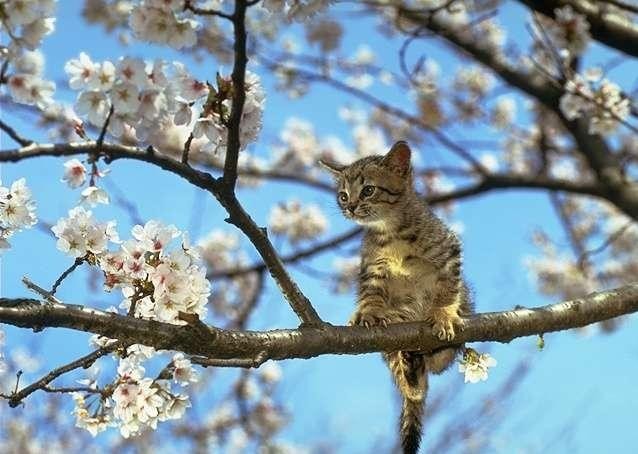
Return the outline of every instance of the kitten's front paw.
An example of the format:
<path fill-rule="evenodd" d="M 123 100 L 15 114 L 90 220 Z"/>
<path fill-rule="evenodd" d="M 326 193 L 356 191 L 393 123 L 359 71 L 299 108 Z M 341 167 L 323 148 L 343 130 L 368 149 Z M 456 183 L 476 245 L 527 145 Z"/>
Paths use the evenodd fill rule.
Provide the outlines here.
<path fill-rule="evenodd" d="M 437 308 L 433 309 L 430 315 L 427 319 L 432 324 L 433 334 L 440 339 L 446 341 L 451 341 L 455 336 L 455 331 L 456 327 L 461 325 L 461 319 L 457 312 L 445 307 L 441 308 Z"/>
<path fill-rule="evenodd" d="M 390 322 L 387 318 L 380 314 L 375 314 L 371 312 L 367 311 L 356 311 L 353 315 L 348 324 L 352 326 L 364 326 L 368 328 L 376 326 L 380 326 L 387 327 Z"/>

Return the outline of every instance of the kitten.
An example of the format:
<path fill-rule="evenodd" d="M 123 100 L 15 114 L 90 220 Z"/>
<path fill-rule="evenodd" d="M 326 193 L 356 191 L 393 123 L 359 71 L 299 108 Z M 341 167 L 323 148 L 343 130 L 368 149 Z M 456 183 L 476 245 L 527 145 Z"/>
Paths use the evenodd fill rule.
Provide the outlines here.
<path fill-rule="evenodd" d="M 410 161 L 411 151 L 407 143 L 399 140 L 385 156 L 366 157 L 346 166 L 324 161 L 319 162 L 334 175 L 338 187 L 337 200 L 344 216 L 363 226 L 365 232 L 362 246 L 357 308 L 349 323 L 368 327 L 408 321 L 427 321 L 432 324 L 434 334 L 444 340 L 452 340 L 461 316 L 468 316 L 472 312 L 468 289 L 461 275 L 461 247 L 458 239 L 426 205 L 414 190 Z M 457 353 L 456 348 L 445 348 L 427 355 L 417 352 L 390 352 L 382 354 L 403 397 L 400 425 L 401 443 L 405 454 L 417 453 L 420 442 L 423 413 L 428 384 L 428 372 L 439 374 L 451 364 Z"/>

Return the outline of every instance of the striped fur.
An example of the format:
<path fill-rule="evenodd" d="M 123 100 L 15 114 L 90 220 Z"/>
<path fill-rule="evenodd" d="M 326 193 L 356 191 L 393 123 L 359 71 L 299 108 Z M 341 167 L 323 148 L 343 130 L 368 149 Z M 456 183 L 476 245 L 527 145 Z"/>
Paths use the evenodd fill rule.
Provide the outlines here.
<path fill-rule="evenodd" d="M 460 317 L 471 313 L 469 293 L 461 275 L 461 246 L 456 236 L 424 203 L 414 190 L 410 160 L 410 150 L 406 142 L 397 142 L 385 156 L 372 156 L 361 159 L 346 167 L 322 162 L 335 176 L 337 184 L 337 201 L 344 216 L 364 226 L 365 234 L 362 246 L 357 308 L 350 323 L 368 327 L 398 322 L 425 320 L 432 324 L 434 334 L 442 339 L 453 340 Z M 441 373 L 451 364 L 456 354 L 456 349 L 447 348 L 427 355 L 416 352 L 399 352 L 387 353 L 383 356 L 403 397 L 400 428 L 401 443 L 404 453 L 417 453 L 419 445 L 427 386 L 427 373 Z"/>

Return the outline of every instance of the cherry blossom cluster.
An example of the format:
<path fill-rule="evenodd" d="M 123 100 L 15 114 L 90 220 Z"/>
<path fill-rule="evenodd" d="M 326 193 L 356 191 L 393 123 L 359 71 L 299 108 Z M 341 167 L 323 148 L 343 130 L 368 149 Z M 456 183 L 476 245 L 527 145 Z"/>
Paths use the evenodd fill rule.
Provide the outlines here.
<path fill-rule="evenodd" d="M 42 110 L 53 103 L 52 96 L 55 90 L 55 83 L 43 78 L 44 57 L 38 49 L 43 38 L 54 30 L 55 24 L 54 12 L 56 4 L 56 0 L 36 0 L 32 1 L 16 0 L 8 0 L 0 3 L 0 30 L 10 38 L 9 46 L 1 46 L 0 60 L 4 60 L 8 70 L 7 84 L 9 92 L 13 100 L 18 103 L 36 106 Z"/>
<path fill-rule="evenodd" d="M 623 95 L 620 87 L 616 84 L 603 77 L 602 72 L 597 68 L 591 68 L 582 75 L 577 73 L 565 83 L 565 92 L 560 99 L 560 109 L 567 119 L 572 120 L 584 116 L 589 117 L 589 134 L 607 135 L 613 133 L 617 130 L 619 123 L 626 120 L 630 113 L 630 100 Z"/>
<path fill-rule="evenodd" d="M 584 15 L 576 13 L 570 5 L 565 6 L 554 10 L 555 16 L 553 21 L 549 21 L 549 31 L 554 41 L 555 46 L 570 60 L 581 55 L 586 49 L 591 39 L 589 31 L 590 26 L 589 23 Z"/>
<path fill-rule="evenodd" d="M 478 66 L 471 66 L 467 67 L 461 67 L 457 73 L 454 83 L 455 88 L 468 92 L 477 98 L 480 98 L 486 95 L 491 89 L 494 84 L 494 79 L 489 73 Z"/>
<path fill-rule="evenodd" d="M 125 132 L 136 135 L 138 139 L 144 140 L 150 132 L 164 122 L 175 120 L 177 122 L 186 115 L 190 115 L 189 104 L 206 95 L 208 91 L 205 84 L 194 79 L 187 73 L 181 64 L 176 62 L 170 65 L 163 61 L 145 62 L 140 59 L 125 57 L 120 59 L 116 65 L 107 60 L 101 63 L 94 63 L 86 53 L 82 52 L 77 59 L 72 59 L 66 63 L 65 70 L 69 78 L 69 84 L 72 89 L 80 90 L 75 106 L 76 111 L 87 118 L 90 124 L 102 128 L 112 109 L 108 132 L 120 138 Z"/>
<path fill-rule="evenodd" d="M 205 87 L 208 91 L 206 100 L 202 107 L 200 117 L 196 120 L 193 130 L 193 137 L 198 138 L 205 136 L 209 141 L 207 148 L 216 151 L 221 147 L 225 147 L 227 138 L 225 126 L 228 122 L 232 108 L 232 95 L 233 87 L 232 80 L 218 75 L 217 80 L 217 88 L 211 86 Z M 265 94 L 258 76 L 250 71 L 245 72 L 245 98 L 240 125 L 240 144 L 242 150 L 250 143 L 256 140 L 262 126 L 262 119 L 265 102 Z M 186 117 L 190 122 L 191 114 L 190 112 L 183 117 L 175 118 L 175 124 L 187 124 Z M 182 110 L 188 107 L 184 106 Z"/>
<path fill-rule="evenodd" d="M 511 125 L 514 122 L 516 114 L 516 102 L 511 96 L 503 95 L 497 98 L 492 110 L 490 119 L 493 126 L 498 129 L 504 129 Z"/>
<path fill-rule="evenodd" d="M 97 165 L 93 162 L 89 185 L 82 191 L 80 202 L 87 205 L 92 206 L 99 204 L 109 204 L 109 197 L 105 190 L 96 186 L 95 181 L 99 178 L 105 176 L 106 172 L 102 172 L 98 170 Z M 62 179 L 70 188 L 74 189 L 83 185 L 87 180 L 87 170 L 83 163 L 75 158 L 64 163 L 64 175 Z"/>
<path fill-rule="evenodd" d="M 35 210 L 36 208 L 35 203 L 32 199 L 31 190 L 27 187 L 25 178 L 22 178 L 13 182 L 9 188 L 0 185 L 0 253 L 10 247 L 8 240 L 13 234 L 23 229 L 32 227 L 37 221 Z"/>
<path fill-rule="evenodd" d="M 272 147 L 273 167 L 293 171 L 300 171 L 305 170 L 315 165 L 321 153 L 321 145 L 315 133 L 313 125 L 309 122 L 295 117 L 286 120 L 283 128 L 280 133 L 278 144 Z"/>
<path fill-rule="evenodd" d="M 285 14 L 288 20 L 300 22 L 305 21 L 319 13 L 325 11 L 333 0 L 264 0 L 262 6 L 270 12 L 274 14 Z"/>
<path fill-rule="evenodd" d="M 321 210 L 317 205 L 313 204 L 302 205 L 299 201 L 291 200 L 286 202 L 275 205 L 271 210 L 269 221 L 269 229 L 272 233 L 286 236 L 291 243 L 295 243 L 305 240 L 314 239 L 323 233 L 328 228 L 328 222 Z"/>
<path fill-rule="evenodd" d="M 249 257 L 240 247 L 239 237 L 235 233 L 231 233 L 220 230 L 213 230 L 204 238 L 200 242 L 198 246 L 203 260 L 208 270 L 213 273 L 222 273 L 229 270 L 240 269 L 249 265 Z M 241 311 L 243 305 L 252 300 L 258 288 L 258 277 L 256 273 L 243 273 L 228 279 L 221 279 L 216 281 L 216 290 L 211 296 L 209 301 L 217 315 L 223 316 L 233 321 Z"/>
<path fill-rule="evenodd" d="M 566 214 L 572 227 L 570 237 L 574 244 L 579 244 L 582 251 L 575 254 L 570 254 L 560 251 L 560 243 L 555 242 L 543 232 L 538 232 L 532 237 L 539 253 L 526 258 L 525 263 L 539 291 L 543 294 L 565 300 L 574 299 L 603 287 L 624 285 L 634 281 L 636 269 L 635 258 L 638 253 L 638 226 L 626 215 L 610 204 L 576 197 L 567 197 L 562 200 L 562 209 Z M 596 251 L 596 253 L 583 255 L 584 251 Z"/>
<path fill-rule="evenodd" d="M 98 223 L 91 212 L 80 206 L 70 210 L 67 218 L 61 218 L 51 229 L 58 240 L 57 241 L 57 248 L 61 251 L 70 256 L 76 258 L 85 257 L 92 262 L 102 257 L 107 251 L 109 242 L 116 243 L 120 242 L 115 226 L 115 221 L 111 221 L 106 223 Z"/>
<path fill-rule="evenodd" d="M 173 384 L 185 387 L 197 382 L 199 378 L 190 361 L 181 353 L 174 354 L 171 361 L 155 379 L 147 377 L 144 362 L 157 356 L 158 352 L 153 348 L 137 344 L 127 348 L 126 353 L 119 361 L 116 379 L 110 384 L 100 389 L 95 380 L 84 380 L 79 382 L 88 385 L 89 389 L 85 393 L 79 392 L 72 393 L 75 404 L 74 414 L 76 418 L 76 426 L 86 429 L 94 436 L 110 427 L 118 427 L 121 435 L 126 438 L 140 434 L 144 430 L 149 428 L 156 429 L 159 422 L 181 418 L 190 404 L 189 397 L 185 394 L 175 392 L 172 388 Z M 93 394 L 99 394 L 99 399 L 86 399 Z"/>
<path fill-rule="evenodd" d="M 272 447 L 266 452 L 306 452 L 296 449 L 289 451 L 281 450 L 285 445 L 279 441 L 272 440 L 284 426 L 288 419 L 283 408 L 273 401 L 273 395 L 275 387 L 282 377 L 282 372 L 278 364 L 269 361 L 254 372 L 247 372 L 241 375 L 231 399 L 220 403 L 202 428 L 213 438 L 212 444 L 222 452 L 252 452 L 249 445 L 250 438 L 257 438 L 261 440 L 258 444 Z"/>
<path fill-rule="evenodd" d="M 575 261 L 569 254 L 559 252 L 554 245 L 546 241 L 543 245 L 538 239 L 536 243 L 541 247 L 542 255 L 537 257 L 530 257 L 525 260 L 526 265 L 530 271 L 537 285 L 540 292 L 547 295 L 560 295 L 565 298 L 575 298 L 592 292 L 598 287 L 599 283 L 585 274 Z"/>
<path fill-rule="evenodd" d="M 168 250 L 169 243 L 182 234 L 173 226 L 164 226 L 159 222 L 151 220 L 143 226 L 137 224 L 132 230 L 133 239 L 121 242 L 115 229 L 115 222 L 97 223 L 91 212 L 82 207 L 76 207 L 69 211 L 69 216 L 59 220 L 52 230 L 58 240 L 57 245 L 58 249 L 75 258 L 83 258 L 92 264 L 97 264 L 105 274 L 105 289 L 120 288 L 125 298 L 120 306 L 135 316 L 178 324 L 186 323 L 179 319 L 179 312 L 195 314 L 203 318 L 206 313 L 206 304 L 211 290 L 203 268 L 198 265 L 199 258 L 195 249 L 191 248 L 185 234 L 180 249 Z M 108 251 L 108 242 L 122 245 L 118 251 Z"/>
<path fill-rule="evenodd" d="M 480 381 L 486 381 L 488 377 L 488 368 L 496 366 L 497 361 L 487 353 L 480 353 L 471 348 L 464 348 L 463 357 L 459 361 L 458 371 L 464 374 L 464 383 L 476 383 Z"/>
<path fill-rule="evenodd" d="M 184 12 L 184 0 L 142 0 L 133 8 L 129 23 L 136 37 L 140 40 L 162 44 L 178 49 L 195 45 L 197 41 L 197 34 L 198 22 L 192 19 L 189 11 Z"/>
<path fill-rule="evenodd" d="M 119 287 L 125 298 L 120 307 L 135 316 L 177 324 L 186 324 L 179 318 L 180 312 L 194 314 L 203 319 L 206 314 L 206 305 L 210 292 L 210 284 L 206 277 L 205 269 L 198 264 L 199 258 L 197 251 L 190 246 L 187 238 L 173 226 L 165 226 L 158 222 L 151 220 L 143 226 L 137 224 L 132 230 L 133 239 L 123 242 L 119 251 L 107 253 L 99 263 L 105 274 L 105 287 L 109 289 Z M 182 234 L 182 243 L 180 248 L 168 250 L 169 243 Z"/>
<path fill-rule="evenodd" d="M 476 27 L 472 27 L 477 38 L 476 44 L 488 50 L 501 54 L 506 41 L 507 33 L 500 25 L 496 19 L 487 19 L 479 22 Z"/>

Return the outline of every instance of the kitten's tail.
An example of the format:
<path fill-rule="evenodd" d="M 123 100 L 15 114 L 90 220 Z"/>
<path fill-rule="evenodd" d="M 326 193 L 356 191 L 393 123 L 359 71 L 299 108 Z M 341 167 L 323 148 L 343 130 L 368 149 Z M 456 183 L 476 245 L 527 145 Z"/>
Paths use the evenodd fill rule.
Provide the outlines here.
<path fill-rule="evenodd" d="M 420 444 L 422 428 L 422 422 L 424 411 L 424 400 L 413 400 L 404 396 L 400 422 L 400 435 L 402 448 L 404 454 L 417 454 Z"/>
<path fill-rule="evenodd" d="M 408 352 L 394 352 L 386 355 L 387 362 L 397 385 L 402 396 L 403 402 L 400 420 L 400 436 L 403 454 L 417 454 L 421 438 L 422 424 L 424 412 L 424 404 L 428 387 L 426 363 L 426 359 L 423 354 Z"/>

